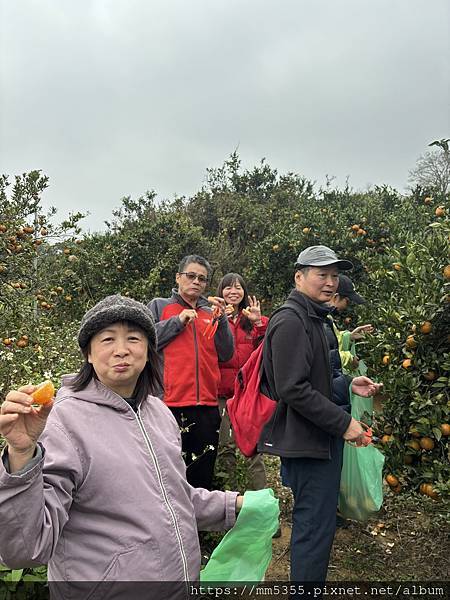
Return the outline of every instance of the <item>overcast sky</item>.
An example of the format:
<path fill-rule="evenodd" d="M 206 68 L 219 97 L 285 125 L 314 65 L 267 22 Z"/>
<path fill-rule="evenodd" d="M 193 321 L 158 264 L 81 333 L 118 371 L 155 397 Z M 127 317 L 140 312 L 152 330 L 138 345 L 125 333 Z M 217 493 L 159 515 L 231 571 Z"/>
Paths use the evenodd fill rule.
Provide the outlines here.
<path fill-rule="evenodd" d="M 236 147 L 245 167 L 251 167 L 263 157 L 280 172 L 295 171 L 323 185 L 326 175 L 335 176 L 337 185 L 344 186 L 347 175 L 354 189 L 386 183 L 404 192 L 409 170 L 432 139 L 450 137 L 450 4 L 448 0 L 0 0 L 0 172 L 12 175 L 39 168 L 50 176 L 50 189 L 44 194 L 45 205 L 55 205 L 62 220 L 72 210 L 91 211 L 84 228 L 98 231 L 125 194 L 136 197 L 153 188 L 161 199 L 193 194 L 203 185 L 207 167 L 220 166 Z"/>

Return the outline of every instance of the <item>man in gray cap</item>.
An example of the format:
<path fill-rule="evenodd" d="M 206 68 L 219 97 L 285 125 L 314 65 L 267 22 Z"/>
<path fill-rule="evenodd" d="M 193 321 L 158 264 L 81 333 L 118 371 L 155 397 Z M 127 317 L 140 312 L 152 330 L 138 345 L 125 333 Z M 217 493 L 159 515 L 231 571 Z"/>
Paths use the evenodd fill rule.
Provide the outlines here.
<path fill-rule="evenodd" d="M 294 496 L 291 544 L 291 580 L 297 581 L 325 582 L 336 525 L 336 515 L 344 439 L 360 445 L 364 444 L 364 429 L 347 411 L 349 403 L 348 390 L 351 379 L 343 375 L 337 364 L 330 364 L 330 345 L 327 322 L 330 309 L 329 304 L 337 290 L 340 270 L 349 270 L 353 266 L 350 261 L 339 259 L 333 250 L 325 246 L 312 246 L 301 252 L 295 265 L 295 287 L 281 309 L 271 318 L 266 334 L 263 356 L 264 371 L 263 386 L 267 384 L 266 392 L 278 401 L 276 411 L 264 429 L 258 444 L 258 451 L 280 456 L 283 470 Z M 365 376 L 352 379 L 352 391 L 362 396 L 371 396 L 381 387 Z"/>

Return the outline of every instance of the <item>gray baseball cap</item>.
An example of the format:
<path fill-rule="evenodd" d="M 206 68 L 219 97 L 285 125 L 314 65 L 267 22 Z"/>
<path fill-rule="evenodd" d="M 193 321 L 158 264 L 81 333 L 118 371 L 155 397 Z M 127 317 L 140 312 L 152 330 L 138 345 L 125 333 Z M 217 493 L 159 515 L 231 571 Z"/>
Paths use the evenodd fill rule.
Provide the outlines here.
<path fill-rule="evenodd" d="M 295 266 L 316 266 L 314 267 L 335 265 L 342 270 L 348 270 L 353 268 L 353 264 L 349 261 L 339 259 L 334 251 L 327 247 L 322 245 L 315 246 L 312 246 L 307 248 L 300 253 L 297 259 Z"/>

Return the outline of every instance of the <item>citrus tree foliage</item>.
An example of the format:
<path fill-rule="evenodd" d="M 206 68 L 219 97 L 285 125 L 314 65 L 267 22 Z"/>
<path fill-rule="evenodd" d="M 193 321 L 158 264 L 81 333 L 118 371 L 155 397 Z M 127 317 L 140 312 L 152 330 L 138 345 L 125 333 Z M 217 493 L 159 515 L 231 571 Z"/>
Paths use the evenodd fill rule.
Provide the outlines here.
<path fill-rule="evenodd" d="M 52 219 L 56 210 L 44 212 L 41 205 L 41 195 L 47 187 L 48 181 L 38 170 L 16 177 L 12 186 L 7 176 L 0 177 L 0 309 L 1 313 L 0 378 L 0 391 L 31 381 L 38 382 L 45 376 L 58 375 L 72 369 L 78 362 L 78 352 L 69 352 L 75 345 L 67 343 L 73 336 L 73 327 L 70 320 L 69 301 L 74 293 L 72 280 L 58 258 L 59 254 L 66 257 L 56 243 L 73 238 L 79 231 L 77 223 L 82 215 L 77 214 L 59 225 L 53 226 Z"/>
<path fill-rule="evenodd" d="M 209 254 L 209 246 L 199 225 L 194 222 L 186 211 L 183 199 L 155 204 L 155 193 L 148 193 L 139 199 L 124 198 L 120 209 L 113 212 L 113 219 L 107 223 L 107 232 L 85 237 L 77 253 L 78 259 L 73 268 L 80 286 L 83 298 L 82 309 L 87 305 L 93 304 L 109 294 L 121 293 L 146 303 L 156 296 L 168 296 L 175 283 L 175 276 L 181 258 L 188 253 Z"/>
<path fill-rule="evenodd" d="M 123 198 L 120 210 L 114 211 L 105 232 L 80 237 L 77 215 L 57 227 L 50 224 L 50 215 L 41 214 L 39 199 L 46 186 L 46 178 L 36 172 L 18 178 L 9 199 L 6 194 L 7 178 L 2 178 L 0 238 L 0 305 L 5 316 L 2 328 L 2 389 L 50 371 L 57 374 L 72 369 L 78 359 L 74 335 L 80 318 L 87 308 L 108 294 L 121 293 L 146 302 L 157 296 L 169 296 L 181 257 L 195 252 L 209 258 L 214 270 L 209 292 L 213 292 L 222 274 L 235 270 L 246 277 L 251 291 L 262 300 L 265 315 L 282 302 L 292 288 L 294 265 L 299 252 L 309 245 L 326 244 L 353 262 L 352 279 L 368 303 L 342 316 L 338 326 L 347 329 L 366 322 L 373 323 L 376 332 L 358 345 L 358 353 L 369 365 L 369 375 L 385 384 L 383 394 L 376 402 L 382 410 L 375 418 L 375 429 L 387 458 L 386 469 L 400 482 L 395 491 L 406 488 L 431 490 L 441 497 L 449 492 L 449 339 L 450 333 L 449 198 L 440 192 L 434 196 L 418 185 L 408 196 L 386 186 L 377 186 L 366 192 L 333 189 L 330 184 L 319 190 L 297 173 L 280 174 L 263 160 L 251 169 L 243 170 L 236 152 L 220 167 L 208 170 L 205 184 L 194 196 L 158 203 L 152 191 L 137 199 Z"/>

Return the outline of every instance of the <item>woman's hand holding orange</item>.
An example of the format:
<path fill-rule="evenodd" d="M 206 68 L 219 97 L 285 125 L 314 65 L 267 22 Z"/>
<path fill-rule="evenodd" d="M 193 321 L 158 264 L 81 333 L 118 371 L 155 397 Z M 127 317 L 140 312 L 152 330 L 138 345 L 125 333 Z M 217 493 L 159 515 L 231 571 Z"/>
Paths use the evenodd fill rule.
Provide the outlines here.
<path fill-rule="evenodd" d="M 11 472 L 15 472 L 21 468 L 30 460 L 34 453 L 37 441 L 42 433 L 46 424 L 47 418 L 53 406 L 53 401 L 37 408 L 32 405 L 34 400 L 31 394 L 36 390 L 37 386 L 28 385 L 9 392 L 0 408 L 0 433 L 5 439 L 8 445 L 8 450 Z"/>

